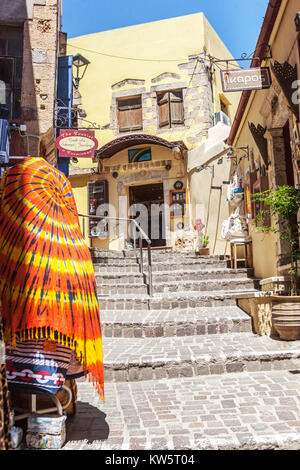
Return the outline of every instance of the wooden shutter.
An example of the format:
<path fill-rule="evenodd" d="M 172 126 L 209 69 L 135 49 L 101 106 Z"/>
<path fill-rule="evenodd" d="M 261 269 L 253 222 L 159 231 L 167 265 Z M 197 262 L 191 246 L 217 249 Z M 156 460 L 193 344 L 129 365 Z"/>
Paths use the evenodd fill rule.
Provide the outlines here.
<path fill-rule="evenodd" d="M 183 124 L 184 122 L 183 105 L 183 99 L 182 92 L 181 90 L 179 91 L 174 91 L 170 92 L 170 106 L 171 124 Z"/>
<path fill-rule="evenodd" d="M 138 130 L 142 129 L 142 110 L 141 97 L 131 98 L 124 100 L 120 100 L 118 103 L 118 117 L 119 131 L 122 132 L 129 131 Z"/>
<path fill-rule="evenodd" d="M 160 94 L 157 97 L 159 116 L 159 127 L 169 127 L 170 125 L 170 113 L 169 98 L 169 94 L 167 91 L 166 93 Z"/>

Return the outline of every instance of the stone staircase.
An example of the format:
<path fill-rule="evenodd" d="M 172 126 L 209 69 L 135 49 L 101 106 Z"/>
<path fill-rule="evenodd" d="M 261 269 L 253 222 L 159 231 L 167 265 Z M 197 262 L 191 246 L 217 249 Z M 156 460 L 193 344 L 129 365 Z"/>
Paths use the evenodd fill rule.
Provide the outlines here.
<path fill-rule="evenodd" d="M 298 375 L 289 373 L 300 369 L 300 342 L 284 342 L 276 338 L 258 336 L 253 332 L 251 317 L 237 306 L 237 298 L 258 292 L 259 284 L 251 269 L 240 268 L 235 270 L 229 268 L 229 258 L 222 256 L 198 257 L 191 253 L 176 253 L 169 250 L 152 252 L 154 297 L 149 297 L 145 278 L 141 274 L 133 252 L 117 252 L 93 249 L 92 253 L 99 299 L 102 325 L 106 388 L 113 404 L 112 414 L 118 413 L 127 435 L 118 441 L 119 448 L 128 449 L 146 448 L 151 449 L 175 448 L 194 449 L 287 448 L 290 443 L 300 442 L 300 393 L 294 394 L 299 402 L 290 407 L 286 404 L 285 411 L 294 409 L 292 423 L 285 432 L 285 439 L 261 417 L 255 425 L 262 427 L 259 431 L 243 423 L 243 407 L 239 405 L 234 390 L 239 391 L 243 397 L 248 393 L 246 383 L 251 383 L 255 389 L 248 402 L 264 400 L 267 394 L 258 395 L 261 385 L 260 380 L 272 381 L 271 399 L 278 383 L 286 384 L 287 400 L 291 395 L 290 382 L 293 378 L 293 392 L 300 384 Z M 141 397 L 151 400 L 151 392 L 156 398 L 147 411 L 156 417 L 149 428 L 141 427 L 139 405 Z M 230 412 L 232 424 L 214 429 L 211 422 L 223 411 L 222 417 Z M 156 427 L 169 436 L 159 443 L 156 437 Z M 114 449 L 114 437 L 105 444 L 101 443 L 101 448 Z M 208 399 L 207 386 L 211 397 L 219 397 L 218 407 Z M 126 409 L 132 407 L 131 419 L 137 422 L 127 422 Z M 172 430 L 182 438 L 181 443 L 172 436 Z M 226 401 L 235 403 L 231 410 L 226 408 Z M 131 442 L 138 442 L 144 442 L 145 448 Z M 197 423 L 191 424 L 198 414 L 200 418 Z M 276 405 L 271 411 L 278 417 Z M 121 414 L 122 400 L 126 401 Z M 284 421 L 279 419 L 278 430 Z M 158 395 L 162 389 L 168 394 Z M 206 414 L 200 410 L 207 406 Z M 163 427 L 159 419 L 165 419 Z M 233 384 L 233 388 L 228 388 L 228 383 Z M 255 438 L 257 431 L 260 439 Z M 200 393 L 195 396 L 195 389 Z"/>
<path fill-rule="evenodd" d="M 253 334 L 251 317 L 237 306 L 237 298 L 257 292 L 259 287 L 259 280 L 254 278 L 252 269 L 229 269 L 229 258 L 222 256 L 199 257 L 191 253 L 178 253 L 170 251 L 152 251 L 153 275 L 153 298 L 148 296 L 146 285 L 133 252 L 111 252 L 94 250 L 93 257 L 102 323 L 105 358 L 105 381 L 116 381 L 157 380 L 162 379 L 247 371 L 267 370 L 297 366 L 298 355 L 293 362 L 291 352 L 295 347 L 298 352 L 299 343 L 286 343 Z M 148 259 L 145 254 L 144 263 Z"/>

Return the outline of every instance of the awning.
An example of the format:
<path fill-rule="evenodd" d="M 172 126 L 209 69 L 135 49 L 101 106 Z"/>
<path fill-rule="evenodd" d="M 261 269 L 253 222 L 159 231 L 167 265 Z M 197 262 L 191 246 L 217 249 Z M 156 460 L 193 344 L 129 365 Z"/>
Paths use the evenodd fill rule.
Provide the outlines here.
<path fill-rule="evenodd" d="M 198 167 L 205 164 L 215 157 L 216 157 L 225 152 L 228 147 L 225 142 L 228 137 L 230 133 L 231 127 L 219 122 L 217 125 L 209 129 L 208 133 L 208 137 L 205 142 L 201 145 L 193 149 L 188 152 L 188 172 L 189 172 Z"/>
<path fill-rule="evenodd" d="M 180 150 L 187 150 L 187 149 L 183 141 L 168 141 L 159 137 L 151 135 L 145 134 L 132 134 L 128 135 L 125 135 L 114 140 L 110 142 L 103 146 L 95 152 L 95 158 L 109 158 L 117 153 L 122 150 L 136 145 L 157 145 L 165 147 L 172 149 L 175 147 L 179 147 Z"/>

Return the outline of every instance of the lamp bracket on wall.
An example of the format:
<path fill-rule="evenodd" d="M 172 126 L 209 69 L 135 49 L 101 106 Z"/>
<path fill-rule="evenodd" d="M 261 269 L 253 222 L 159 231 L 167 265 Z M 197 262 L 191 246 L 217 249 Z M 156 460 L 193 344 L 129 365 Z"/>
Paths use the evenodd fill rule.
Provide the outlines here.
<path fill-rule="evenodd" d="M 200 172 L 204 170 L 209 169 L 212 173 L 213 178 L 214 176 L 214 166 L 212 165 L 201 165 L 196 168 L 197 173 L 198 172 Z"/>
<path fill-rule="evenodd" d="M 101 126 L 96 123 L 83 118 L 84 115 L 81 108 L 77 107 L 69 107 L 65 106 L 63 101 L 57 99 L 54 114 L 54 127 L 58 129 L 68 129 L 70 128 L 78 130 L 100 130 Z M 72 124 L 70 127 L 70 122 Z"/>

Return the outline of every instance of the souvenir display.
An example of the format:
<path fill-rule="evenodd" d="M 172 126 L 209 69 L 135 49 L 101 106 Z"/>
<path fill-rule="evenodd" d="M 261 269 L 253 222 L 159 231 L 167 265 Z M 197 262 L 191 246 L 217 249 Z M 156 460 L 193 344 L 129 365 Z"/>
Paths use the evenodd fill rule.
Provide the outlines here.
<path fill-rule="evenodd" d="M 1 182 L 0 217 L 0 292 L 4 330 L 4 340 L 10 348 L 20 348 L 20 343 L 26 347 L 33 340 L 44 340 L 53 341 L 75 352 L 77 360 L 81 363 L 86 374 L 90 374 L 101 397 L 104 398 L 102 341 L 99 310 L 94 272 L 90 252 L 83 238 L 71 185 L 65 176 L 42 158 L 30 158 L 26 157 L 6 172 Z M 50 376 L 54 375 L 58 383 L 61 379 L 59 368 L 55 373 L 55 368 L 48 372 Z M 49 381 L 46 374 L 40 375 L 39 383 Z"/>

